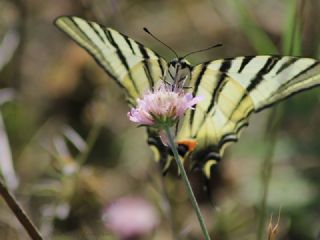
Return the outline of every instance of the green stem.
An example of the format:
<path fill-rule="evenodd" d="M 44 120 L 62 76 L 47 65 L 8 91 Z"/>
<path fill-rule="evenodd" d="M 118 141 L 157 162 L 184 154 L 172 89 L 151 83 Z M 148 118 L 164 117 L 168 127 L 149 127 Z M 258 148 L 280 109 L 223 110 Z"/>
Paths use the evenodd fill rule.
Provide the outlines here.
<path fill-rule="evenodd" d="M 268 125 L 266 129 L 266 134 L 267 140 L 269 144 L 265 158 L 262 164 L 261 173 L 262 195 L 259 208 L 260 212 L 260 217 L 258 221 L 257 240 L 262 240 L 263 238 L 265 226 L 267 211 L 267 200 L 269 192 L 270 182 L 272 174 L 274 153 L 277 141 L 277 134 L 279 126 L 281 119 L 282 112 L 281 108 L 278 106 L 274 107 L 268 118 Z"/>
<path fill-rule="evenodd" d="M 39 232 L 33 224 L 29 218 L 15 199 L 10 193 L 7 188 L 1 180 L 0 181 L 0 195 L 1 195 L 16 217 L 28 233 L 32 240 L 41 240 L 43 239 Z"/>
<path fill-rule="evenodd" d="M 266 156 L 262 165 L 261 175 L 262 179 L 262 195 L 259 210 L 260 208 L 260 217 L 258 223 L 257 240 L 262 240 L 265 227 L 265 224 L 267 212 L 267 200 L 269 192 L 269 187 L 272 173 L 273 165 L 274 149 L 275 151 L 276 140 L 272 139 L 268 148 L 268 153 Z"/>
<path fill-rule="evenodd" d="M 175 219 L 173 218 L 172 209 L 168 193 L 164 179 L 162 173 L 160 177 L 161 181 L 162 195 L 162 201 L 164 201 L 165 207 L 164 206 L 164 211 L 169 222 L 172 234 L 173 239 L 176 240 L 180 240 L 180 237 L 177 232 L 177 227 L 175 223 Z M 163 173 L 161 171 L 161 170 L 159 172 Z"/>
<path fill-rule="evenodd" d="M 197 217 L 203 233 L 205 237 L 205 240 L 210 240 L 210 237 L 207 229 L 202 215 L 200 209 L 193 192 L 191 185 L 189 181 L 183 165 L 181 161 L 180 160 L 178 152 L 174 142 L 174 140 L 169 128 L 167 127 L 166 126 L 165 130 L 168 137 L 169 143 L 173 153 L 176 162 L 180 171 L 181 175 L 182 178 L 187 189 L 187 192 L 191 201 L 193 207 L 196 212 Z"/>
<path fill-rule="evenodd" d="M 78 162 L 80 165 L 81 166 L 84 164 L 88 157 L 94 145 L 95 144 L 100 132 L 102 126 L 101 123 L 96 123 L 92 128 L 89 133 L 88 137 L 86 141 L 87 142 L 87 146 L 85 150 L 78 156 Z"/>

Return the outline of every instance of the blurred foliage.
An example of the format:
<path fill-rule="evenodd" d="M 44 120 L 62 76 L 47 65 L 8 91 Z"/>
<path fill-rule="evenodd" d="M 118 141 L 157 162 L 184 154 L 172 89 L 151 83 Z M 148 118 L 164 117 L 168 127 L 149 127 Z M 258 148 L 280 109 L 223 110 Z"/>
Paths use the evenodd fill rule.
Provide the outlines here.
<path fill-rule="evenodd" d="M 83 50 L 54 27 L 52 23 L 55 18 L 62 15 L 78 15 L 114 28 L 150 47 L 169 60 L 173 57 L 169 51 L 141 31 L 145 26 L 181 54 L 222 42 L 224 47 L 192 56 L 190 61 L 196 64 L 210 59 L 259 54 L 288 54 L 320 58 L 320 26 L 315 23 L 320 16 L 320 1 L 276 0 L 232 0 L 170 1 L 114 0 L 44 1 L 0 0 L 0 89 L 15 89 L 14 99 L 0 103 L 0 109 L 4 124 L 3 128 L 9 143 L 7 150 L 12 153 L 12 159 L 0 151 L 0 161 L 9 164 L 13 161 L 14 170 L 19 180 L 19 186 L 13 189 L 15 194 L 46 239 L 115 239 L 100 219 L 104 208 L 118 197 L 131 195 L 144 197 L 154 204 L 160 215 L 160 224 L 149 239 L 172 239 L 172 230 L 183 239 L 199 239 L 200 230 L 182 184 L 174 174 L 162 178 L 145 141 L 144 128 L 135 128 L 126 118 L 128 108 L 121 92 L 114 83 Z M 258 222 L 261 217 L 261 194 L 264 187 L 261 180 L 265 156 L 272 155 L 272 167 L 265 207 L 266 215 L 263 227 L 263 239 L 267 239 L 267 229 L 271 214 L 275 217 L 281 207 L 281 215 L 277 239 L 304 240 L 315 239 L 320 231 L 320 132 L 319 89 L 313 89 L 280 104 L 275 141 L 264 137 L 268 123 L 269 110 L 253 116 L 240 141 L 229 149 L 223 161 L 213 172 L 211 194 L 212 204 L 203 190 L 203 180 L 198 173 L 191 173 L 190 177 L 214 240 L 257 239 Z M 0 239 L 26 239 L 26 234 L 5 204 L 0 199 Z M 271 143 L 274 147 L 270 154 Z"/>

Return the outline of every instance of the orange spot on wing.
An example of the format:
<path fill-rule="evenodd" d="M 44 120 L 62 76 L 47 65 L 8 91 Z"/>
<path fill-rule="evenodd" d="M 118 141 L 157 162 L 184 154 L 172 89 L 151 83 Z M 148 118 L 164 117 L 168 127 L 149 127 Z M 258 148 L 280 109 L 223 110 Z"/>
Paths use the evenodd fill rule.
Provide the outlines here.
<path fill-rule="evenodd" d="M 178 144 L 182 144 L 188 147 L 188 152 L 190 152 L 194 151 L 195 147 L 196 149 L 197 142 L 194 140 L 191 139 L 188 139 L 179 141 L 178 140 Z"/>

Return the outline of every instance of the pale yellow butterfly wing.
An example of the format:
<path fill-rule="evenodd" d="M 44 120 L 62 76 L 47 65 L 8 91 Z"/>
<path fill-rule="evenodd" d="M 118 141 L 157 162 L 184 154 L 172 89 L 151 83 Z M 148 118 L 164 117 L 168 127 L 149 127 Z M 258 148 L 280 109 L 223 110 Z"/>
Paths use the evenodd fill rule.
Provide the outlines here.
<path fill-rule="evenodd" d="M 86 50 L 89 54 L 93 56 L 96 61 L 118 84 L 125 92 L 131 104 L 134 105 L 137 98 L 141 96 L 148 89 L 152 89 L 159 80 L 163 77 L 167 68 L 167 64 L 165 60 L 148 48 L 123 34 L 94 22 L 85 20 L 81 18 L 72 16 L 64 16 L 56 19 L 55 25 Z"/>
<path fill-rule="evenodd" d="M 233 142 L 237 141 L 241 130 L 248 125 L 248 118 L 252 112 L 257 112 L 293 95 L 304 90 L 320 85 L 320 65 L 318 61 L 310 58 L 281 57 L 273 56 L 255 56 L 253 57 L 240 57 L 214 61 L 198 65 L 193 69 L 191 82 L 190 83 L 194 96 L 203 96 L 204 100 L 197 104 L 195 110 L 188 112 L 184 119 L 178 134 L 178 142 L 187 139 L 191 139 L 197 141 L 197 147 L 191 156 L 194 165 L 202 169 L 208 178 L 210 175 L 210 169 L 212 165 L 219 161 L 222 156 L 226 146 Z"/>

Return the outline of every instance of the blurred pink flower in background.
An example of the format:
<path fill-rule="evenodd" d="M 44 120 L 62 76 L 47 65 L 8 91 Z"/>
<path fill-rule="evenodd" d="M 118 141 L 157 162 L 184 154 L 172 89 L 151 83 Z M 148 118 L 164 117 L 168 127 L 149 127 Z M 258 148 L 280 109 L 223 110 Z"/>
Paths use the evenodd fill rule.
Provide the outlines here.
<path fill-rule="evenodd" d="M 106 208 L 103 213 L 102 218 L 104 222 L 106 227 L 122 240 L 135 239 L 139 239 L 139 237 L 145 236 L 151 233 L 159 223 L 159 217 L 155 209 L 149 202 L 142 198 L 138 197 L 124 197 L 117 200 Z"/>

